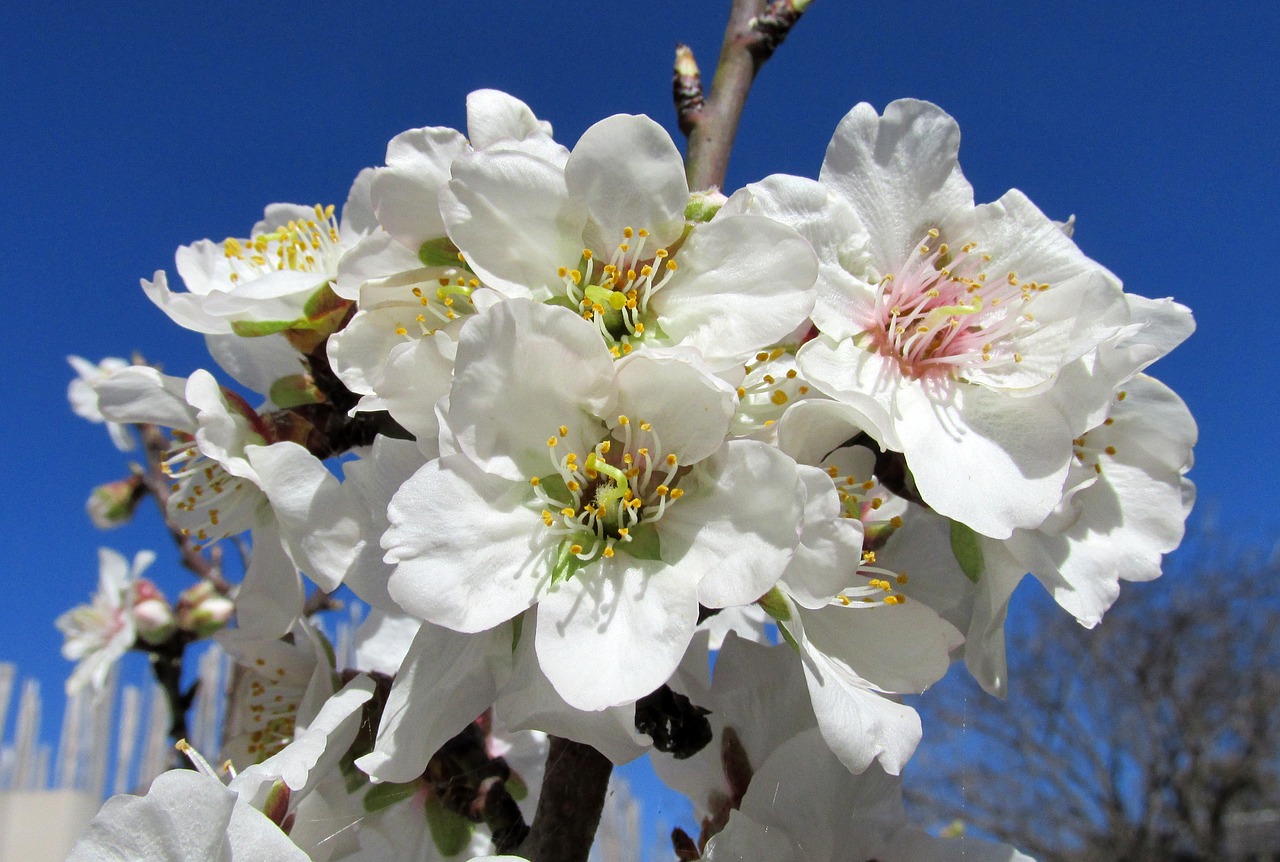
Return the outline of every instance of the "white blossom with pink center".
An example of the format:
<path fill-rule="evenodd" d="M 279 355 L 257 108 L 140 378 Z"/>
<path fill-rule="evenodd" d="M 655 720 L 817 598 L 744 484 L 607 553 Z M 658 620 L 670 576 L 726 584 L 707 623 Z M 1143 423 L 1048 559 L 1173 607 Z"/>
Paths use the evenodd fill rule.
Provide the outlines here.
<path fill-rule="evenodd" d="M 780 174 L 734 194 L 724 210 L 765 215 L 795 226 L 813 245 L 820 261 L 819 296 L 812 318 L 818 333 L 797 354 L 800 372 L 824 393 L 857 409 L 881 447 L 903 453 L 922 497 L 933 509 L 992 537 L 1005 538 L 1016 528 L 1038 526 L 1060 500 L 1071 456 L 1073 416 L 1098 409 L 1096 385 L 1063 392 L 1074 383 L 1061 370 L 1091 353 L 1129 322 L 1128 306 L 1116 277 L 1082 254 L 1062 229 L 1015 189 L 993 203 L 978 206 L 957 162 L 959 131 L 953 119 L 932 104 L 907 99 L 890 104 L 881 117 L 866 103 L 855 107 L 842 121 L 827 151 L 818 183 Z"/>

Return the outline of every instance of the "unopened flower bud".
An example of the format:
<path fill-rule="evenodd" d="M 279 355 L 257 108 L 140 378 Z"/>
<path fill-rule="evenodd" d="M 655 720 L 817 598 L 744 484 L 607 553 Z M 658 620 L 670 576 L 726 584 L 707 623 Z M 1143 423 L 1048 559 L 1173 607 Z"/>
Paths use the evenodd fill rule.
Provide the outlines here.
<path fill-rule="evenodd" d="M 716 188 L 710 190 L 691 193 L 685 211 L 686 220 L 697 222 L 708 222 L 727 201 L 727 197 Z"/>
<path fill-rule="evenodd" d="M 225 627 L 234 613 L 234 604 L 230 599 L 218 592 L 215 586 L 209 581 L 202 581 L 183 592 L 180 596 L 177 611 L 177 623 L 180 628 L 202 638 L 210 636 Z"/>
<path fill-rule="evenodd" d="M 169 603 L 153 582 L 146 579 L 139 579 L 134 586 L 134 598 L 133 613 L 137 636 L 151 644 L 158 644 L 170 638 L 175 630 L 174 614 Z"/>
<path fill-rule="evenodd" d="M 86 510 L 94 525 L 101 529 L 109 529 L 128 523 L 145 493 L 142 475 L 135 474 L 125 479 L 107 483 L 94 488 L 86 502 Z"/>
<path fill-rule="evenodd" d="M 263 803 L 262 810 L 263 814 L 270 820 L 285 831 L 288 832 L 286 821 L 289 814 L 289 805 L 291 794 L 290 789 L 284 781 L 278 779 L 272 785 Z"/>

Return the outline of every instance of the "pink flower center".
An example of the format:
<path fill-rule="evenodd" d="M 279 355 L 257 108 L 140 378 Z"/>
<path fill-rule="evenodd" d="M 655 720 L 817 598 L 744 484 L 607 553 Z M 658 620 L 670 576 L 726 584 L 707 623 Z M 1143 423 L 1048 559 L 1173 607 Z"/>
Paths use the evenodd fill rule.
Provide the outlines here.
<path fill-rule="evenodd" d="M 992 279 L 986 269 L 992 256 L 978 252 L 976 243 L 969 242 L 957 249 L 939 241 L 939 232 L 932 229 L 899 273 L 887 275 L 881 280 L 864 325 L 875 350 L 896 360 L 903 374 L 917 379 L 941 376 L 964 377 L 964 369 L 983 364 L 1024 361 L 1017 345 L 1019 331 L 1035 319 L 1026 309 L 1034 294 L 1048 289 L 1049 285 L 1020 281 L 1014 271 Z"/>

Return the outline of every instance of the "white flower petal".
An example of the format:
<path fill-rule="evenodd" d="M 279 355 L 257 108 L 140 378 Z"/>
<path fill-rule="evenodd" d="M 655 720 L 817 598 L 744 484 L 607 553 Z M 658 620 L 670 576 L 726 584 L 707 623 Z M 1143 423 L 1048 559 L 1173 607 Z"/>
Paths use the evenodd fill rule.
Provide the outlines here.
<path fill-rule="evenodd" d="M 389 142 L 386 157 L 386 167 L 375 172 L 371 189 L 372 203 L 379 225 L 399 243 L 415 253 L 423 242 L 441 237 L 446 233 L 437 201 L 439 192 L 449 180 L 451 165 L 455 159 L 468 151 L 467 141 L 458 131 L 441 126 L 409 130 L 398 135 Z"/>
<path fill-rule="evenodd" d="M 507 625 L 477 634 L 462 634 L 427 623 L 420 628 L 394 682 L 379 726 L 374 751 L 356 760 L 357 766 L 379 781 L 408 782 L 422 775 L 431 756 L 491 705 L 502 682 L 510 672 L 511 632 Z"/>
<path fill-rule="evenodd" d="M 461 331 L 447 421 L 461 449 L 486 470 L 511 479 L 526 479 L 551 472 L 547 441 L 562 426 L 569 428 L 561 444 L 580 454 L 594 446 L 602 435 L 598 417 L 612 414 L 614 371 L 612 360 L 596 329 L 577 315 L 563 308 L 513 300 L 487 309 L 468 321 Z"/>
<path fill-rule="evenodd" d="M 623 553 L 588 566 L 546 592 L 539 600 L 536 645 L 540 667 L 567 703 L 580 710 L 598 710 L 635 701 L 664 683 L 676 668 L 692 636 L 698 617 L 697 580 L 682 568 L 651 560 L 636 560 Z"/>
<path fill-rule="evenodd" d="M 663 333 L 673 341 L 694 346 L 717 368 L 741 362 L 756 351 L 784 339 L 806 319 L 814 305 L 813 285 L 818 273 L 816 257 L 808 243 L 792 229 L 762 216 L 747 215 L 719 218 L 695 228 L 678 254 L 679 270 L 651 303 Z"/>
<path fill-rule="evenodd" d="M 450 238 L 463 251 L 468 261 L 484 283 L 510 296 L 547 295 L 563 291 L 557 268 L 574 264 L 582 253 L 581 238 L 586 214 L 570 201 L 562 169 L 555 164 L 523 152 L 505 150 L 480 152 L 457 160 L 453 166 L 453 177 L 440 195 L 440 207 Z"/>
<path fill-rule="evenodd" d="M 614 115 L 598 122 L 585 131 L 570 156 L 564 174 L 569 194 L 584 201 L 592 220 L 586 235 L 587 245 L 602 254 L 608 253 L 622 240 L 624 228 L 647 229 L 656 245 L 663 248 L 675 241 L 683 229 L 685 208 L 689 193 L 682 156 L 667 132 L 650 118 L 638 115 Z"/>
<path fill-rule="evenodd" d="M 530 492 L 528 482 L 514 482 L 483 472 L 464 455 L 454 455 L 430 462 L 408 479 L 392 499 L 387 516 L 391 525 L 382 540 L 387 562 L 396 566 L 389 585 L 391 597 L 407 612 L 419 618 L 465 632 L 483 631 L 517 615 L 536 601 L 538 592 L 550 574 L 550 540 L 539 514 L 525 506 Z"/>
<path fill-rule="evenodd" d="M 716 454 L 698 464 L 680 485 L 687 493 L 669 506 L 658 526 L 664 561 L 692 574 L 700 583 L 697 600 L 710 608 L 752 603 L 771 588 L 786 567 L 798 543 L 804 504 L 804 489 L 794 462 L 775 448 L 757 441 L 728 441 Z"/>
<path fill-rule="evenodd" d="M 827 150 L 819 180 L 851 203 L 869 233 L 872 258 L 881 269 L 877 276 L 890 272 L 906 260 L 925 231 L 936 226 L 941 214 L 973 207 L 972 189 L 961 173 L 957 160 L 960 132 L 954 120 L 934 104 L 908 99 L 890 103 L 880 118 L 868 103 L 858 104 L 840 123 Z"/>
<path fill-rule="evenodd" d="M 259 478 L 259 485 L 269 500 L 278 522 L 284 544 L 297 565 L 325 591 L 332 591 L 340 584 L 363 547 L 369 519 L 362 508 L 323 463 L 303 447 L 293 442 L 281 442 L 266 446 L 245 446 L 246 456 Z"/>

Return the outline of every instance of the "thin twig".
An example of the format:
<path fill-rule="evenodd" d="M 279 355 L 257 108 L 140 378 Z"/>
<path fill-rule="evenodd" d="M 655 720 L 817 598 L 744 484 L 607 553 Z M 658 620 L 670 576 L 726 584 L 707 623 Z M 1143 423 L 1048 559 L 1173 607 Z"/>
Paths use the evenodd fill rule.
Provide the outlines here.
<path fill-rule="evenodd" d="M 690 188 L 700 190 L 723 185 L 734 140 L 748 92 L 757 73 L 789 33 L 812 0 L 774 0 L 766 7 L 765 0 L 733 0 L 732 6 L 711 91 L 696 109 L 682 104 L 680 96 L 682 48 L 677 48 L 676 105 L 681 128 L 689 138 L 686 167 Z M 690 51 L 686 59 L 693 61 Z"/>

